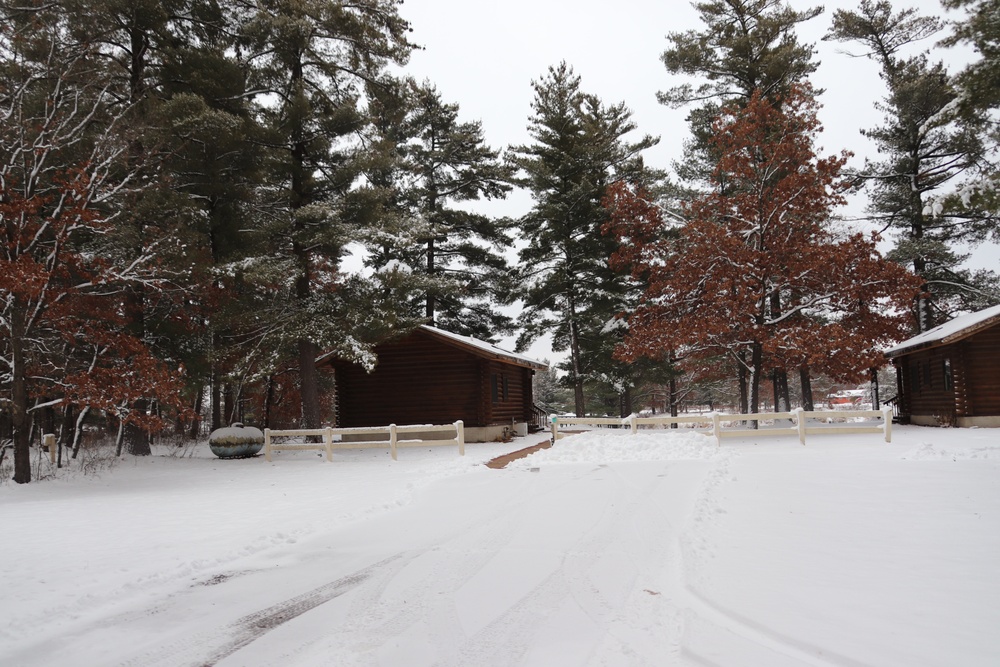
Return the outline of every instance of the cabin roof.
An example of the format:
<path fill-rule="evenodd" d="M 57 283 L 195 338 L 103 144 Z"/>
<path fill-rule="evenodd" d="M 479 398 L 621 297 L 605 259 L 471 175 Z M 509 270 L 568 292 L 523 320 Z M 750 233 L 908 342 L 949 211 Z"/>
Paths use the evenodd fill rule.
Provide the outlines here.
<path fill-rule="evenodd" d="M 457 334 L 426 325 L 421 325 L 415 330 L 431 336 L 450 346 L 464 350 L 482 358 L 492 359 L 535 370 L 548 370 L 548 364 L 517 353 L 507 351 L 492 344 L 472 337 Z M 317 357 L 317 363 L 327 362 L 336 358 L 336 353 L 326 353 Z"/>
<path fill-rule="evenodd" d="M 1000 306 L 996 306 L 973 313 L 960 316 L 884 351 L 886 358 L 893 358 L 920 350 L 949 344 L 971 336 L 1000 322 Z"/>
<path fill-rule="evenodd" d="M 446 343 L 466 350 L 478 356 L 502 361 L 523 367 L 539 370 L 546 370 L 549 366 L 545 363 L 517 353 L 507 351 L 492 344 L 475 338 L 457 334 L 426 325 L 422 325 L 417 329 L 437 338 Z"/>

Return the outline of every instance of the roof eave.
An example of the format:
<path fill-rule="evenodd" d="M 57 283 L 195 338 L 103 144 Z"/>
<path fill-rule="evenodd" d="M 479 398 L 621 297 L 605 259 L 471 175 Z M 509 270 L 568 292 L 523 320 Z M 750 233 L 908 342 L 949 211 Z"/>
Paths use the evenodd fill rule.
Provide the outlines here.
<path fill-rule="evenodd" d="M 1000 323 L 1000 316 L 995 316 L 982 321 L 961 330 L 945 336 L 939 339 L 927 341 L 898 349 L 886 351 L 884 354 L 886 358 L 891 359 L 917 352 L 944 346 L 958 342 L 992 327 Z"/>

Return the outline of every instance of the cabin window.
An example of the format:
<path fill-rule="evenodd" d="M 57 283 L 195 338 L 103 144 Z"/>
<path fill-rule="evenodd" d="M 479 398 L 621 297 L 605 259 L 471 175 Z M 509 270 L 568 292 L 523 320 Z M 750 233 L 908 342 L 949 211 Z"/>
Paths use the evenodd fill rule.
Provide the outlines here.
<path fill-rule="evenodd" d="M 921 391 L 921 376 L 919 364 L 913 362 L 910 368 L 911 382 L 911 392 L 917 392 Z"/>
<path fill-rule="evenodd" d="M 944 383 L 944 388 L 947 392 L 953 390 L 954 385 L 952 368 L 950 358 L 945 358 L 942 362 L 943 379 Z"/>
<path fill-rule="evenodd" d="M 499 401 L 499 391 L 498 378 L 497 374 L 491 374 L 491 399 L 493 404 L 497 404 Z"/>
<path fill-rule="evenodd" d="M 924 381 L 928 388 L 933 389 L 933 381 L 932 364 L 929 359 L 924 366 Z"/>

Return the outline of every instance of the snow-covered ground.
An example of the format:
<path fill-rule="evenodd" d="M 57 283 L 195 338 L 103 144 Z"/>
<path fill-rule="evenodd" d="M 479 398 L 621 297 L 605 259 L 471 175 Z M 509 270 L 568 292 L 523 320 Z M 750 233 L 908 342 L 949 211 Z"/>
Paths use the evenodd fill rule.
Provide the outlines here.
<path fill-rule="evenodd" d="M 456 665 L 491 665 L 950 666 L 1000 665 L 1000 430 L 902 427 L 888 445 L 877 435 L 813 437 L 803 448 L 795 437 L 715 441 L 693 434 L 620 435 L 605 431 L 580 434 L 498 471 L 480 464 L 497 455 L 534 443 L 530 438 L 504 444 L 469 445 L 464 459 L 452 448 L 402 450 L 397 463 L 377 449 L 337 453 L 332 464 L 310 452 L 280 453 L 270 465 L 262 459 L 218 460 L 203 445 L 190 457 L 130 459 L 100 476 L 73 476 L 25 486 L 0 486 L 0 665 L 136 665 Z"/>

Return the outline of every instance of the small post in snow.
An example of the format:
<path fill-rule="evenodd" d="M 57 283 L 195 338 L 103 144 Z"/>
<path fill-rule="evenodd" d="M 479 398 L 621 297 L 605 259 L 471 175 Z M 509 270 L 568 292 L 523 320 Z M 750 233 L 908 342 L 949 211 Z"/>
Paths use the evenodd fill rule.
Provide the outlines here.
<path fill-rule="evenodd" d="M 458 442 L 459 450 L 459 454 L 464 457 L 465 453 L 465 447 L 464 424 L 462 420 L 455 421 L 456 435 Z"/>
<path fill-rule="evenodd" d="M 558 415 L 551 415 L 550 419 L 551 425 L 551 440 L 553 445 L 555 444 L 558 438 Z"/>
<path fill-rule="evenodd" d="M 271 437 L 269 428 L 264 428 L 265 450 L 265 458 L 267 462 L 272 462 L 272 456 Z"/>
<path fill-rule="evenodd" d="M 721 421 L 720 416 L 718 412 L 713 412 L 711 415 L 713 423 L 713 433 L 717 440 L 717 445 L 721 447 Z"/>
<path fill-rule="evenodd" d="M 326 453 L 326 457 L 328 462 L 332 462 L 333 436 L 331 427 L 326 427 L 324 430 L 324 442 Z"/>
<path fill-rule="evenodd" d="M 637 429 L 636 414 L 633 412 L 627 419 L 630 426 L 631 434 L 634 435 L 637 433 Z"/>
<path fill-rule="evenodd" d="M 797 430 L 800 442 L 801 445 L 805 445 L 805 438 L 806 434 L 805 429 L 805 424 L 804 411 L 802 407 L 799 407 L 792 411 L 796 416 L 796 420 Z"/>
<path fill-rule="evenodd" d="M 390 447 L 391 457 L 394 461 L 398 460 L 397 457 L 397 428 L 395 424 L 389 424 Z"/>
<path fill-rule="evenodd" d="M 886 443 L 891 443 L 892 410 L 892 406 L 886 405 L 882 407 L 884 437 Z"/>
<path fill-rule="evenodd" d="M 42 445 L 48 449 L 51 464 L 55 464 L 56 454 L 56 438 L 54 434 L 47 433 L 42 436 Z"/>

